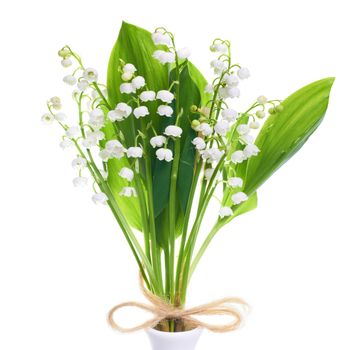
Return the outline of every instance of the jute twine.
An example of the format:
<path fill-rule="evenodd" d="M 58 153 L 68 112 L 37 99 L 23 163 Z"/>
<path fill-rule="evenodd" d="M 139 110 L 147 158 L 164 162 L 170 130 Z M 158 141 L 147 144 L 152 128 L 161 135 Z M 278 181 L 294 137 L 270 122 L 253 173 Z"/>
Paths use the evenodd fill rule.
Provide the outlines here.
<path fill-rule="evenodd" d="M 163 320 L 176 320 L 181 319 L 188 322 L 192 326 L 206 329 L 211 331 L 220 333 L 233 331 L 240 327 L 243 320 L 243 311 L 249 311 L 249 306 L 245 301 L 239 298 L 233 297 L 228 297 L 220 299 L 191 308 L 186 309 L 176 307 L 168 303 L 159 297 L 148 291 L 144 285 L 142 278 L 140 278 L 140 287 L 143 295 L 148 300 L 150 304 L 146 304 L 139 302 L 131 301 L 119 304 L 111 309 L 108 314 L 108 324 L 114 329 L 121 332 L 132 332 L 155 327 Z M 121 309 L 127 307 L 134 307 L 152 313 L 154 317 L 134 327 L 124 327 L 115 321 L 114 317 L 116 312 Z M 224 324 L 214 324 L 203 322 L 192 316 L 228 316 L 234 319 Z"/>

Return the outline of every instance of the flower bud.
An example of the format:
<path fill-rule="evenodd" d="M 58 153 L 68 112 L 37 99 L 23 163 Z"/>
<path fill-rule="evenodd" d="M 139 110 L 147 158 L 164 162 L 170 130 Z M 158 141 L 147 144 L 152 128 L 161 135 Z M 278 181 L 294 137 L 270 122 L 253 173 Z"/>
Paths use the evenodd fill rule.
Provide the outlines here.
<path fill-rule="evenodd" d="M 265 112 L 261 110 L 260 110 L 256 112 L 256 116 L 261 119 L 265 117 Z"/>
<path fill-rule="evenodd" d="M 62 49 L 58 51 L 58 55 L 64 59 L 69 57 L 70 56 L 70 52 L 69 49 L 64 47 L 63 49 L 62 47 Z"/>
<path fill-rule="evenodd" d="M 196 105 L 192 105 L 190 108 L 191 113 L 194 113 L 198 111 L 198 107 Z"/>
<path fill-rule="evenodd" d="M 275 107 L 271 107 L 271 109 L 270 107 L 268 111 L 271 115 L 272 114 L 276 113 L 276 111 Z"/>
<path fill-rule="evenodd" d="M 281 104 L 277 106 L 276 109 L 277 112 L 281 112 L 283 110 L 283 106 Z"/>
<path fill-rule="evenodd" d="M 195 119 L 193 121 L 192 119 L 191 126 L 193 129 L 197 128 L 200 124 L 199 120 Z"/>

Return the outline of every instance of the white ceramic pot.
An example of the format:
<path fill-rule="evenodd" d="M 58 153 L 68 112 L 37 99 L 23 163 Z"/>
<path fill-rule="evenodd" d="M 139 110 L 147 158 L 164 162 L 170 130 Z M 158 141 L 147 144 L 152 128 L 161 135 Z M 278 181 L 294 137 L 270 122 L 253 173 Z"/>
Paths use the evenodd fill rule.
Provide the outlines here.
<path fill-rule="evenodd" d="M 164 332 L 153 329 L 148 329 L 146 332 L 151 342 L 152 350 L 194 350 L 202 331 L 200 328 L 196 328 L 196 329 L 188 331 L 182 332 Z"/>

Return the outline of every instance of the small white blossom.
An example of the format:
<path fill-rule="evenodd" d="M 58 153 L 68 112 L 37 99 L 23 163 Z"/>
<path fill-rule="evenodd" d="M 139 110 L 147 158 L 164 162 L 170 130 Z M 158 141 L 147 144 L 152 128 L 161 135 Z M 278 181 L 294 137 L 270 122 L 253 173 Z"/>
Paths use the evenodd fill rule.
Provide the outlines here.
<path fill-rule="evenodd" d="M 166 127 L 164 133 L 165 135 L 175 137 L 180 137 L 183 131 L 180 127 L 174 125 L 170 125 Z"/>
<path fill-rule="evenodd" d="M 227 67 L 226 63 L 220 60 L 216 60 L 218 59 L 211 61 L 210 66 L 214 69 L 214 73 L 217 74 L 221 74 Z"/>
<path fill-rule="evenodd" d="M 87 163 L 85 159 L 79 156 L 72 161 L 72 165 L 73 169 L 77 170 L 81 170 L 86 167 Z"/>
<path fill-rule="evenodd" d="M 141 101 L 146 102 L 150 101 L 154 101 L 156 97 L 156 93 L 153 91 L 143 91 L 139 96 Z"/>
<path fill-rule="evenodd" d="M 81 131 L 79 126 L 73 126 L 69 127 L 66 131 L 66 136 L 70 138 L 75 138 L 80 135 Z"/>
<path fill-rule="evenodd" d="M 64 150 L 72 147 L 74 144 L 70 139 L 66 138 L 65 138 L 60 142 L 59 146 L 62 147 L 60 148 Z"/>
<path fill-rule="evenodd" d="M 129 147 L 126 153 L 128 158 L 141 158 L 143 153 L 142 148 L 140 147 Z"/>
<path fill-rule="evenodd" d="M 246 124 L 241 124 L 237 126 L 236 131 L 237 131 L 239 135 L 244 135 L 248 133 L 249 133 L 250 129 L 248 125 Z"/>
<path fill-rule="evenodd" d="M 150 139 L 150 143 L 153 148 L 160 147 L 162 147 L 166 141 L 166 137 L 162 135 L 158 136 L 155 136 Z"/>
<path fill-rule="evenodd" d="M 66 68 L 71 66 L 72 64 L 72 60 L 69 58 L 65 58 L 61 61 L 61 65 Z"/>
<path fill-rule="evenodd" d="M 201 123 L 195 130 L 201 133 L 205 136 L 208 136 L 212 134 L 213 132 L 213 130 L 211 126 L 207 123 Z"/>
<path fill-rule="evenodd" d="M 56 120 L 62 122 L 66 120 L 67 118 L 67 116 L 63 113 L 56 113 L 54 117 Z"/>
<path fill-rule="evenodd" d="M 237 76 L 233 74 L 226 74 L 223 79 L 224 82 L 228 85 L 233 86 L 237 86 L 239 84 L 239 80 Z"/>
<path fill-rule="evenodd" d="M 192 140 L 192 144 L 194 145 L 197 150 L 202 150 L 206 148 L 206 144 L 204 140 L 201 137 L 197 137 Z"/>
<path fill-rule="evenodd" d="M 96 131 L 88 131 L 86 132 L 86 136 L 82 142 L 82 145 L 86 148 L 92 148 L 92 147 L 97 145 L 99 141 L 103 140 L 105 137 L 104 133 L 102 131 L 98 130 Z"/>
<path fill-rule="evenodd" d="M 158 105 L 157 114 L 159 114 L 161 116 L 171 117 L 173 113 L 173 109 L 170 106 L 166 105 L 160 105 L 159 107 Z"/>
<path fill-rule="evenodd" d="M 67 84 L 72 86 L 76 84 L 77 80 L 73 75 L 66 75 L 65 77 L 64 75 L 63 81 Z"/>
<path fill-rule="evenodd" d="M 137 193 L 135 188 L 133 187 L 125 187 L 120 191 L 119 195 L 126 197 L 137 197 Z"/>
<path fill-rule="evenodd" d="M 125 103 L 123 102 L 119 103 L 118 103 L 115 109 L 111 111 L 108 112 L 107 117 L 112 121 L 122 121 L 122 120 L 127 118 L 132 112 L 132 108 Z"/>
<path fill-rule="evenodd" d="M 123 157 L 124 155 L 125 149 L 121 143 L 117 140 L 111 140 L 107 141 L 105 146 L 105 150 L 101 151 L 100 154 L 100 155 L 103 160 L 104 157 L 102 156 L 107 156 L 107 160 L 110 158 L 115 158 L 119 159 Z M 101 152 L 106 151 L 103 153 Z"/>
<path fill-rule="evenodd" d="M 84 79 L 85 79 L 90 83 L 96 82 L 98 78 L 98 74 L 96 70 L 93 68 L 89 67 L 84 70 L 83 75 Z"/>
<path fill-rule="evenodd" d="M 83 91 L 84 91 L 89 87 L 89 83 L 86 79 L 82 79 L 78 81 L 77 86 L 78 90 Z"/>
<path fill-rule="evenodd" d="M 120 91 L 121 93 L 130 94 L 135 92 L 136 91 L 134 87 L 131 83 L 122 83 L 120 86 Z"/>
<path fill-rule="evenodd" d="M 213 163 L 219 161 L 222 156 L 223 156 L 224 153 L 225 152 L 216 148 L 210 148 L 206 150 L 205 149 L 202 153 L 202 157 L 204 161 L 205 160 L 209 163 Z"/>
<path fill-rule="evenodd" d="M 260 127 L 260 123 L 258 122 L 252 121 L 254 122 L 250 122 L 249 127 L 252 129 L 258 129 Z"/>
<path fill-rule="evenodd" d="M 119 172 L 119 176 L 125 179 L 130 182 L 132 181 L 134 177 L 134 173 L 132 169 L 125 167 L 123 167 Z"/>
<path fill-rule="evenodd" d="M 177 49 L 177 54 L 180 59 L 187 59 L 191 54 L 190 49 L 186 47 L 183 48 L 178 50 Z"/>
<path fill-rule="evenodd" d="M 84 187 L 86 186 L 88 182 L 88 178 L 86 177 L 79 176 L 73 179 L 73 185 L 76 187 Z"/>
<path fill-rule="evenodd" d="M 228 98 L 236 98 L 240 97 L 240 92 L 239 88 L 233 86 L 231 87 L 227 87 L 225 88 L 226 92 Z"/>
<path fill-rule="evenodd" d="M 134 112 L 134 116 L 138 119 L 141 117 L 145 117 L 145 116 L 149 115 L 149 111 L 147 107 L 145 106 L 141 106 L 136 108 L 135 107 L 133 114 Z"/>
<path fill-rule="evenodd" d="M 257 98 L 257 102 L 261 104 L 264 104 L 268 101 L 266 97 L 262 95 Z"/>
<path fill-rule="evenodd" d="M 60 110 L 62 106 L 61 101 L 61 99 L 59 97 L 55 96 L 51 98 L 50 98 L 49 102 L 51 103 L 53 109 L 54 108 L 56 110 Z"/>
<path fill-rule="evenodd" d="M 169 35 L 164 33 L 164 34 L 160 32 L 156 32 L 152 33 L 152 39 L 155 45 L 165 45 L 170 46 L 171 44 L 171 39 Z"/>
<path fill-rule="evenodd" d="M 105 204 L 103 205 L 107 204 L 107 202 L 108 198 L 106 194 L 102 192 L 98 193 L 97 193 L 92 196 L 92 199 L 95 204 Z"/>
<path fill-rule="evenodd" d="M 144 87 L 146 83 L 144 77 L 140 76 L 138 76 L 134 78 L 131 83 L 134 88 L 135 90 L 136 88 L 136 90 L 141 88 Z"/>
<path fill-rule="evenodd" d="M 244 151 L 238 150 L 233 153 L 231 157 L 231 161 L 236 164 L 238 163 L 242 163 L 245 159 L 246 161 L 246 157 L 243 152 Z"/>
<path fill-rule="evenodd" d="M 249 68 L 243 67 L 238 70 L 237 74 L 240 79 L 246 79 L 250 77 L 250 73 L 248 69 Z"/>
<path fill-rule="evenodd" d="M 243 185 L 243 179 L 239 177 L 231 177 L 233 178 L 228 178 L 227 182 L 230 187 L 235 188 L 241 188 Z"/>
<path fill-rule="evenodd" d="M 213 175 L 215 169 L 213 168 L 208 168 L 206 169 L 205 169 L 204 173 L 204 177 L 206 181 L 210 181 Z M 216 180 L 221 180 L 222 178 L 222 174 L 218 172 L 216 175 Z"/>
<path fill-rule="evenodd" d="M 211 94 L 215 93 L 214 92 L 214 89 L 213 85 L 209 84 L 207 84 L 205 88 L 205 92 Z"/>
<path fill-rule="evenodd" d="M 239 139 L 240 139 L 241 143 L 248 145 L 248 144 L 252 144 L 254 143 L 254 139 L 253 135 L 247 134 L 243 134 L 245 135 L 241 135 Z"/>
<path fill-rule="evenodd" d="M 171 52 L 167 52 L 160 50 L 158 50 L 154 52 L 153 57 L 159 61 L 159 62 L 163 64 L 170 63 L 174 63 L 176 58 L 175 59 L 175 54 Z"/>
<path fill-rule="evenodd" d="M 226 45 L 222 43 L 218 44 L 215 44 L 211 45 L 210 50 L 214 52 L 226 53 L 228 49 Z"/>
<path fill-rule="evenodd" d="M 156 151 L 156 156 L 160 161 L 164 160 L 168 162 L 172 161 L 173 159 L 173 154 L 171 150 L 170 149 L 162 148 L 161 148 Z"/>
<path fill-rule="evenodd" d="M 248 196 L 243 192 L 238 192 L 236 193 L 231 196 L 232 202 L 236 205 L 237 205 L 247 200 L 248 198 Z"/>
<path fill-rule="evenodd" d="M 225 207 L 221 207 L 219 213 L 220 218 L 223 218 L 228 216 L 232 216 L 233 214 L 233 212 L 231 208 L 226 206 Z"/>
<path fill-rule="evenodd" d="M 253 156 L 257 156 L 260 151 L 260 150 L 256 145 L 252 144 L 247 144 L 249 145 L 246 145 L 243 151 L 244 154 L 246 158 L 249 158 Z"/>
<path fill-rule="evenodd" d="M 131 80 L 133 77 L 133 73 L 129 72 L 126 72 L 122 73 L 121 77 L 123 81 L 127 81 L 126 82 Z"/>
<path fill-rule="evenodd" d="M 94 130 L 97 130 L 103 127 L 104 126 L 105 118 L 103 110 L 99 108 L 94 108 L 89 114 L 89 122 L 88 120 L 89 125 L 93 127 Z"/>
<path fill-rule="evenodd" d="M 161 100 L 161 101 L 166 103 L 170 103 L 172 102 L 174 98 L 174 94 L 167 90 L 161 90 L 157 92 L 157 99 Z"/>
<path fill-rule="evenodd" d="M 128 64 L 125 64 L 123 68 L 123 72 L 126 73 L 126 72 L 129 73 L 133 74 L 137 71 L 136 67 L 132 64 L 130 63 L 126 63 Z"/>
<path fill-rule="evenodd" d="M 237 118 L 238 113 L 233 109 L 229 108 L 222 111 L 222 118 L 227 121 L 230 122 L 235 122 Z"/>
<path fill-rule="evenodd" d="M 41 120 L 45 125 L 51 125 L 54 121 L 55 119 L 53 115 L 48 113 L 44 113 L 46 114 L 42 115 Z"/>
<path fill-rule="evenodd" d="M 262 110 L 260 110 L 256 112 L 256 116 L 261 119 L 263 119 L 265 116 L 265 112 Z"/>
<path fill-rule="evenodd" d="M 99 153 L 99 157 L 101 158 L 103 162 L 107 162 L 111 157 L 111 153 L 106 149 L 102 149 Z"/>
<path fill-rule="evenodd" d="M 219 135 L 221 136 L 225 136 L 229 130 L 230 128 L 229 122 L 225 120 L 219 120 L 214 127 L 215 132 Z"/>

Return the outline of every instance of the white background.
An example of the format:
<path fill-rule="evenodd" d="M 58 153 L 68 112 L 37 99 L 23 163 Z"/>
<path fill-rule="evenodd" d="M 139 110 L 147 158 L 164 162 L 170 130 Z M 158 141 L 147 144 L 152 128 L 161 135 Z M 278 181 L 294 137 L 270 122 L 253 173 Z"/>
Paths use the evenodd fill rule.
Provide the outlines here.
<path fill-rule="evenodd" d="M 178 45 L 192 47 L 192 61 L 206 74 L 210 74 L 208 44 L 217 36 L 232 40 L 234 58 L 251 69 L 252 77 L 242 88 L 242 105 L 246 105 L 260 93 L 272 98 L 282 98 L 309 82 L 328 76 L 336 76 L 326 119 L 304 148 L 259 191 L 259 209 L 239 218 L 221 231 L 198 268 L 189 291 L 189 306 L 227 295 L 242 296 L 254 307 L 242 330 L 224 335 L 205 333 L 198 345 L 198 350 L 213 349 L 333 349 L 344 350 L 350 348 L 349 326 L 350 300 L 349 270 L 350 266 L 349 181 L 349 45 L 348 34 L 350 30 L 346 1 L 197 1 L 42 1 L 2 1 L 0 13 L 1 53 L 1 149 L 0 324 L 0 348 L 5 350 L 34 349 L 149 349 L 145 333 L 121 335 L 112 331 L 104 321 L 108 308 L 119 302 L 131 299 L 143 301 L 137 286 L 137 270 L 126 244 L 109 211 L 92 203 L 89 191 L 74 190 L 70 179 L 75 175 L 70 166 L 71 156 L 58 148 L 59 129 L 42 127 L 40 118 L 45 109 L 45 100 L 53 95 L 69 96 L 69 89 L 60 83 L 64 72 L 55 53 L 67 42 L 83 56 L 86 64 L 98 68 L 103 78 L 110 51 L 123 19 L 151 30 L 158 26 L 165 26 L 176 34 Z"/>

